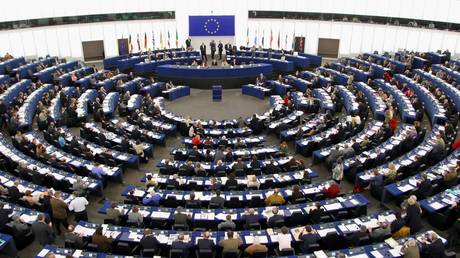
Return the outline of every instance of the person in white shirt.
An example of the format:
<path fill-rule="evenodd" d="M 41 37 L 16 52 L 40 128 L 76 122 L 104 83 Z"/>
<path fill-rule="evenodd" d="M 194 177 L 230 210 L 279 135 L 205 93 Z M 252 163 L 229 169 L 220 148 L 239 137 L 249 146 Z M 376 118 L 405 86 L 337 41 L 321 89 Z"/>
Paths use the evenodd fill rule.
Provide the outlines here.
<path fill-rule="evenodd" d="M 284 249 L 288 249 L 292 248 L 291 244 L 292 238 L 291 240 L 291 236 L 287 227 L 283 226 L 281 229 L 281 234 L 278 234 L 279 251 L 281 251 Z"/>
<path fill-rule="evenodd" d="M 74 212 L 75 218 L 77 222 L 81 220 L 87 221 L 88 219 L 86 208 L 86 207 L 89 203 L 85 197 L 81 196 L 78 192 L 74 192 L 74 194 L 75 198 L 70 202 L 69 206 L 69 210 Z"/>

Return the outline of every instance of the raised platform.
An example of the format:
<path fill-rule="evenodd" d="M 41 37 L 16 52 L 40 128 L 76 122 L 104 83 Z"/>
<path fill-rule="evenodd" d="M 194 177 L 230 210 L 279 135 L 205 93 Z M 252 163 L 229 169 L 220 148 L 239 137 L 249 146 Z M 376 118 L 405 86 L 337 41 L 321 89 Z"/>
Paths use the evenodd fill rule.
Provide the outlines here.
<path fill-rule="evenodd" d="M 171 81 L 177 85 L 188 85 L 193 88 L 210 89 L 212 85 L 222 85 L 223 89 L 234 88 L 240 88 L 242 85 L 254 82 L 256 77 L 261 73 L 269 77 L 273 71 L 273 66 L 270 64 L 250 64 L 248 65 L 242 65 L 222 67 L 209 67 L 205 68 L 201 67 L 182 65 L 162 65 L 157 67 L 156 72 L 160 81 Z"/>

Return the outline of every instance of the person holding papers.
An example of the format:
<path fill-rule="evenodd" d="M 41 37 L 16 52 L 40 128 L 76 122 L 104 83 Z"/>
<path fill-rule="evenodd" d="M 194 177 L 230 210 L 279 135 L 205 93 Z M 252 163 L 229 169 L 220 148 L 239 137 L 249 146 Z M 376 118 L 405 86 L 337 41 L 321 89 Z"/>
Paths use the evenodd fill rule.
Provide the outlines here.
<path fill-rule="evenodd" d="M 273 193 L 272 195 L 268 196 L 266 200 L 265 201 L 266 205 L 270 206 L 277 205 L 281 205 L 285 203 L 285 200 L 283 196 L 281 194 L 280 196 L 279 190 L 280 189 L 276 188 Z"/>
<path fill-rule="evenodd" d="M 155 250 L 155 254 L 158 249 L 160 245 L 159 241 L 157 239 L 153 234 L 152 230 L 148 228 L 147 227 L 144 231 L 144 235 L 143 237 L 140 241 L 140 245 L 144 250 L 147 249 L 151 249 Z"/>
<path fill-rule="evenodd" d="M 420 254 L 418 246 L 416 240 L 412 238 L 409 238 L 404 244 L 401 249 L 401 251 L 404 255 L 404 258 L 420 258 Z"/>
<path fill-rule="evenodd" d="M 236 224 L 232 221 L 232 218 L 230 214 L 229 214 L 227 215 L 226 216 L 226 220 L 218 224 L 218 230 L 234 230 L 236 228 Z"/>
<path fill-rule="evenodd" d="M 186 242 L 185 239 L 185 237 L 183 233 L 181 233 L 177 236 L 177 240 L 173 241 L 171 245 L 171 250 L 182 250 L 182 257 L 189 257 L 189 249 L 193 248 L 192 247 L 192 245 L 190 242 Z"/>
<path fill-rule="evenodd" d="M 319 234 L 309 225 L 305 225 L 305 226 L 302 230 L 299 235 L 299 239 L 303 241 L 302 246 L 301 248 L 303 253 L 309 253 L 309 246 L 313 244 L 316 244 L 321 238 Z"/>
<path fill-rule="evenodd" d="M 268 248 L 264 245 L 260 243 L 260 240 L 258 236 L 254 236 L 253 239 L 253 243 L 246 248 L 244 252 L 248 255 L 251 256 L 255 253 L 258 252 L 267 252 L 268 250 Z"/>
<path fill-rule="evenodd" d="M 99 250 L 103 252 L 109 252 L 111 248 L 111 245 L 113 241 L 112 237 L 109 238 L 104 235 L 103 233 L 103 229 L 102 227 L 98 227 L 93 235 L 91 239 L 91 243 L 97 245 L 98 249 Z"/>
<path fill-rule="evenodd" d="M 238 257 L 240 252 L 239 249 L 239 248 L 243 243 L 240 237 L 238 235 L 235 239 L 234 236 L 234 232 L 230 230 L 225 234 L 227 234 L 227 238 L 220 241 L 219 244 L 223 249 L 223 251 L 221 252 L 225 253 L 229 252 L 238 253 Z"/>

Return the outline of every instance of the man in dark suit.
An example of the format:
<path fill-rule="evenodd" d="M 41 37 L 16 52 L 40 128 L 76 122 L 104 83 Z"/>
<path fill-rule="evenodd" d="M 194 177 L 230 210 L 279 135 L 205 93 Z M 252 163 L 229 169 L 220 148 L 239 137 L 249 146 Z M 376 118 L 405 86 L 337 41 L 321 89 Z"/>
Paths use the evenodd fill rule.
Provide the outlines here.
<path fill-rule="evenodd" d="M 216 50 L 216 44 L 214 40 L 211 40 L 210 44 L 211 54 L 211 59 L 215 60 L 214 59 Z"/>
<path fill-rule="evenodd" d="M 152 233 L 152 230 L 147 228 L 147 229 L 144 230 L 144 235 L 140 242 L 142 249 L 151 249 L 155 250 L 155 253 L 158 250 L 160 243 Z"/>
<path fill-rule="evenodd" d="M 201 206 L 201 202 L 200 200 L 196 200 L 195 198 L 195 194 L 193 193 L 191 193 L 189 197 L 190 199 L 186 201 L 186 208 L 200 208 Z"/>
<path fill-rule="evenodd" d="M 435 232 L 432 232 L 428 237 L 427 241 L 428 243 L 423 244 L 421 249 L 422 257 L 430 257 L 428 258 L 443 257 L 444 255 L 445 247 L 442 241 Z"/>
<path fill-rule="evenodd" d="M 185 42 L 186 44 L 186 49 L 189 50 L 191 49 L 191 39 L 192 38 L 188 37 Z"/>
<path fill-rule="evenodd" d="M 171 250 L 182 250 L 182 257 L 189 257 L 189 250 L 192 246 L 191 243 L 187 242 L 185 242 L 185 237 L 183 233 L 179 234 L 177 240 L 173 241 L 171 246 Z"/>
<path fill-rule="evenodd" d="M 17 179 L 14 183 L 14 185 L 10 187 L 8 187 L 8 194 L 11 200 L 15 203 L 24 195 L 19 191 L 18 187 L 20 184 L 20 183 Z"/>
<path fill-rule="evenodd" d="M 219 60 L 222 60 L 223 46 L 222 42 L 220 41 L 219 40 L 218 46 Z"/>
<path fill-rule="evenodd" d="M 303 241 L 303 244 L 301 248 L 303 253 L 308 253 L 309 251 L 309 247 L 311 244 L 315 244 L 321 239 L 320 235 L 316 233 L 310 225 L 306 225 L 302 231 L 299 235 L 299 239 Z"/>
<path fill-rule="evenodd" d="M 418 189 L 415 194 L 417 197 L 417 199 L 422 200 L 430 196 L 432 191 L 432 186 L 431 182 L 426 174 L 424 174 L 423 173 L 421 182 L 418 183 Z"/>
<path fill-rule="evenodd" d="M 225 199 L 219 195 L 221 194 L 220 190 L 217 190 L 216 192 L 216 196 L 215 196 L 210 199 L 210 203 L 216 204 L 217 205 L 221 208 L 223 208 L 224 207 Z"/>
<path fill-rule="evenodd" d="M 0 203 L 0 229 L 4 227 L 10 220 L 9 215 L 12 211 L 11 209 L 5 209 L 4 207 L 4 203 Z"/>
<path fill-rule="evenodd" d="M 53 232 L 51 223 L 47 224 L 45 221 L 45 217 L 42 213 L 37 216 L 37 220 L 32 226 L 32 230 L 35 236 L 35 240 L 39 242 L 42 246 L 49 244 L 51 244 L 54 242 L 55 238 L 54 232 Z"/>
<path fill-rule="evenodd" d="M 255 214 L 255 210 L 252 208 L 250 208 L 241 218 L 242 222 L 243 221 L 246 228 L 250 228 L 250 225 L 253 224 L 259 223 L 259 215 L 257 215 Z"/>
<path fill-rule="evenodd" d="M 201 58 L 203 61 L 207 61 L 206 50 L 206 46 L 203 42 L 200 47 L 201 57 Z"/>
<path fill-rule="evenodd" d="M 208 231 L 204 231 L 202 234 L 202 239 L 199 239 L 197 245 L 198 245 L 198 249 L 199 251 L 208 250 L 214 250 L 215 246 L 214 240 L 210 239 L 210 234 Z"/>
<path fill-rule="evenodd" d="M 368 236 L 368 231 L 366 226 L 365 225 L 361 225 L 360 230 L 352 233 L 352 234 L 347 237 L 347 241 L 349 246 L 358 246 L 361 238 L 367 236 Z"/>
<path fill-rule="evenodd" d="M 321 207 L 321 205 L 320 203 L 316 203 L 316 208 L 309 211 L 309 215 L 310 221 L 312 224 L 317 224 L 321 222 L 321 218 L 325 212 L 324 211 Z"/>
<path fill-rule="evenodd" d="M 185 214 L 182 213 L 182 207 L 177 207 L 176 211 L 178 212 L 174 215 L 174 224 L 177 225 L 177 224 L 182 225 L 186 225 L 188 228 L 188 223 L 191 219 L 191 217 L 189 215 Z"/>
<path fill-rule="evenodd" d="M 279 221 L 283 221 L 284 223 L 284 216 L 279 214 L 279 210 L 278 207 L 274 207 L 272 210 L 272 214 L 273 214 L 268 220 L 268 226 L 271 227 L 275 227 L 275 224 Z"/>

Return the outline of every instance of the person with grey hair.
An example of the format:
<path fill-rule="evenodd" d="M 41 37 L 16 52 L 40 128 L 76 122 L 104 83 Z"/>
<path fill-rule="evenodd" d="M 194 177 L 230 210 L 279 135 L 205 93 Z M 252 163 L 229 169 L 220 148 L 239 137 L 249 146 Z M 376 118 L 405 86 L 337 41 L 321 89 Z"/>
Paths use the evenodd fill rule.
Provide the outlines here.
<path fill-rule="evenodd" d="M 70 225 L 67 227 L 67 231 L 65 234 L 65 238 L 66 242 L 68 240 L 73 243 L 73 244 L 76 249 L 80 249 L 84 248 L 85 244 L 85 243 L 83 240 L 83 236 L 82 234 L 78 234 L 75 232 L 74 231 L 75 227 L 74 225 Z"/>
<path fill-rule="evenodd" d="M 15 215 L 12 217 L 13 221 L 9 224 L 18 231 L 22 233 L 26 233 L 30 231 L 29 226 L 21 219 L 19 215 Z"/>
<path fill-rule="evenodd" d="M 404 255 L 404 258 L 420 258 L 420 254 L 419 249 L 417 245 L 416 240 L 412 238 L 409 238 L 404 244 L 402 248 L 401 247 L 401 251 Z"/>

